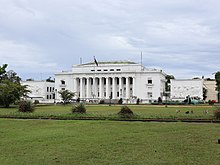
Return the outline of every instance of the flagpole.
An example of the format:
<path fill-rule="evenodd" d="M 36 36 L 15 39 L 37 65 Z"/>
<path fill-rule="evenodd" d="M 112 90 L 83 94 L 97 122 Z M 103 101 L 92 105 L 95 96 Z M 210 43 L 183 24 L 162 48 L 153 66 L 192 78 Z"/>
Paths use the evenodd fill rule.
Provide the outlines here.
<path fill-rule="evenodd" d="M 141 52 L 141 72 L 143 70 L 143 66 L 142 59 L 142 50 Z"/>
<path fill-rule="evenodd" d="M 96 96 L 96 83 L 95 79 L 97 78 L 95 78 L 96 72 L 96 66 L 98 66 L 98 63 L 94 55 L 94 76 L 93 89 L 93 100 Z"/>

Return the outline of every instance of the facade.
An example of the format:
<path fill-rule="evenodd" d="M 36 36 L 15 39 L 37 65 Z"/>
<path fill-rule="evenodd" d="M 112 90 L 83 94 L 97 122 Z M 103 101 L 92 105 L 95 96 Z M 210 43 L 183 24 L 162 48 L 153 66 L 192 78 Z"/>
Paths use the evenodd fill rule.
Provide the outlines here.
<path fill-rule="evenodd" d="M 207 91 L 207 97 L 205 101 L 213 100 L 218 101 L 218 92 L 216 90 L 217 85 L 216 87 L 216 81 L 214 80 L 205 80 L 204 83 L 204 87 Z"/>
<path fill-rule="evenodd" d="M 173 100 L 183 101 L 188 96 L 193 97 L 197 97 L 201 99 L 203 99 L 203 79 L 171 79 L 171 88 L 170 99 Z"/>
<path fill-rule="evenodd" d="M 55 84 L 54 82 L 40 81 L 23 81 L 22 80 L 21 85 L 27 85 L 27 89 L 31 91 L 32 92 L 28 94 L 28 100 L 32 100 L 33 101 L 37 100 L 41 103 L 53 103 L 55 98 L 55 94 L 54 90 L 55 88 Z"/>
<path fill-rule="evenodd" d="M 69 90 L 75 93 L 75 98 L 79 98 L 83 100 L 89 101 L 94 100 L 94 101 L 107 100 L 111 99 L 112 101 L 117 100 L 121 98 L 128 103 L 130 103 L 138 98 L 143 102 L 151 102 L 158 99 L 158 97 L 162 97 L 163 93 L 165 89 L 165 78 L 166 74 L 162 70 L 154 69 L 148 69 L 141 65 L 133 62 L 125 61 L 120 61 L 116 62 L 99 62 L 97 66 L 95 62 L 73 66 L 71 71 L 65 71 L 55 74 L 55 90 L 57 102 L 61 99 L 57 91 L 65 90 Z"/>

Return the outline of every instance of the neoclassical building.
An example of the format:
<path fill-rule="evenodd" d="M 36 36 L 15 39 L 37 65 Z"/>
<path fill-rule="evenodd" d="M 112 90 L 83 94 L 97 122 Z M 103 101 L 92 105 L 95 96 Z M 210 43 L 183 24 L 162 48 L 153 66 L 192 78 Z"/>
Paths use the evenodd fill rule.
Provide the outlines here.
<path fill-rule="evenodd" d="M 80 98 L 82 100 L 107 100 L 111 98 L 113 100 L 117 100 L 121 98 L 128 103 L 133 101 L 138 98 L 145 102 L 151 102 L 158 99 L 158 97 L 162 97 L 163 93 L 165 89 L 165 78 L 166 74 L 162 70 L 145 68 L 143 65 L 128 61 L 118 61 L 114 62 L 101 62 L 97 63 L 93 62 L 73 66 L 71 71 L 64 71 L 55 74 L 55 86 L 56 98 L 58 102 L 60 100 L 60 96 L 57 91 L 65 90 L 69 90 L 75 93 L 76 98 Z"/>

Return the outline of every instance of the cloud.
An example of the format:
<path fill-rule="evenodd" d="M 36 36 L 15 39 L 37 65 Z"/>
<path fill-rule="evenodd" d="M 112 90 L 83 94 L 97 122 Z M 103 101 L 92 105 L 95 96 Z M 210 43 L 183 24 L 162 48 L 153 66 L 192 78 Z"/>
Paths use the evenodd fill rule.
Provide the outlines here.
<path fill-rule="evenodd" d="M 16 68 L 16 71 L 27 72 L 44 72 L 48 73 L 55 71 L 57 67 L 56 63 L 51 63 L 51 62 L 44 59 L 44 54 L 40 49 L 33 45 L 27 43 L 25 44 L 17 43 L 16 41 L 8 40 L 0 40 L 0 50 L 1 64 L 5 64 L 3 63 L 9 64 L 9 68 L 8 69 L 12 68 Z"/>
<path fill-rule="evenodd" d="M 147 67 L 151 67 L 161 68 L 169 74 L 175 74 L 176 77 L 193 77 L 199 75 L 209 75 L 218 70 L 220 61 L 219 57 L 220 47 L 220 12 L 218 7 L 220 2 L 216 0 L 203 0 L 199 1 L 199 8 L 197 1 L 185 0 L 178 1 L 168 0 L 156 0 L 152 1 L 138 0 L 134 1 L 130 0 L 125 1 L 123 0 L 83 0 L 85 1 L 59 0 L 2 0 L 0 12 L 0 63 L 6 62 L 16 70 L 23 76 L 41 72 L 45 73 L 59 71 L 69 69 L 74 64 L 78 64 L 80 56 L 86 62 L 91 61 L 95 55 L 98 60 L 104 61 L 113 60 L 132 60 L 136 62 L 140 62 L 140 52 L 143 51 L 143 62 Z"/>

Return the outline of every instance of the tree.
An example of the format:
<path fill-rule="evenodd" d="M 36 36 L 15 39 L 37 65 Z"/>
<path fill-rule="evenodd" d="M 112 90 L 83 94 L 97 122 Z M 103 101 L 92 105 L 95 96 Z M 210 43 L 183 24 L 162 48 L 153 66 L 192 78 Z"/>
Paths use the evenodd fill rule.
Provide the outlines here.
<path fill-rule="evenodd" d="M 55 82 L 55 80 L 50 77 L 46 79 L 46 82 Z"/>
<path fill-rule="evenodd" d="M 12 70 L 7 72 L 6 70 L 7 64 L 3 64 L 2 68 L 0 65 L 0 105 L 2 105 L 7 108 L 11 105 L 10 104 L 14 103 L 18 100 L 23 96 L 25 96 L 29 91 L 25 88 L 27 88 L 27 86 L 23 86 L 20 84 L 20 80 L 21 80 L 19 76 L 16 75 L 18 74 L 13 71 Z"/>
<path fill-rule="evenodd" d="M 207 96 L 207 89 L 203 87 L 203 100 L 206 100 Z"/>
<path fill-rule="evenodd" d="M 170 91 L 170 86 L 168 85 L 172 82 L 169 80 L 174 79 L 176 78 L 172 75 L 166 75 L 165 79 L 166 77 L 165 90 L 166 91 Z"/>
<path fill-rule="evenodd" d="M 72 98 L 72 96 L 73 98 L 75 94 L 72 92 L 68 90 L 62 90 L 58 92 L 60 94 L 62 99 L 64 103 L 65 104 L 71 100 Z"/>
<path fill-rule="evenodd" d="M 216 91 L 218 91 L 218 103 L 220 100 L 220 71 L 218 71 L 218 73 L 217 71 L 215 75 L 216 85 Z"/>

